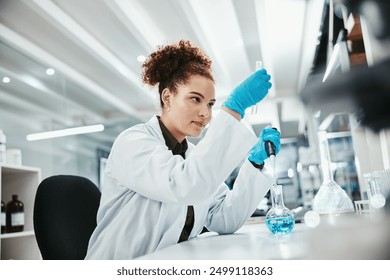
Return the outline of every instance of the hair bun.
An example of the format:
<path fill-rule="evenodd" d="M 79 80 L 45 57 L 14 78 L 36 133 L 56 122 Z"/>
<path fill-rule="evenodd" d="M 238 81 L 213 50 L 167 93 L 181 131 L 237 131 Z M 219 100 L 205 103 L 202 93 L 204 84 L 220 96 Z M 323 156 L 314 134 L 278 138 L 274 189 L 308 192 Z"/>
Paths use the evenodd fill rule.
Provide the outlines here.
<path fill-rule="evenodd" d="M 202 74 L 202 72 L 208 72 L 211 76 L 211 60 L 199 48 L 192 46 L 190 42 L 185 40 L 181 40 L 177 44 L 173 44 L 164 46 L 159 46 L 157 50 L 149 55 L 149 56 L 142 66 L 143 70 L 142 78 L 144 83 L 154 86 L 159 83 L 166 83 L 177 78 L 179 79 L 179 82 L 183 82 L 188 78 L 189 74 Z"/>

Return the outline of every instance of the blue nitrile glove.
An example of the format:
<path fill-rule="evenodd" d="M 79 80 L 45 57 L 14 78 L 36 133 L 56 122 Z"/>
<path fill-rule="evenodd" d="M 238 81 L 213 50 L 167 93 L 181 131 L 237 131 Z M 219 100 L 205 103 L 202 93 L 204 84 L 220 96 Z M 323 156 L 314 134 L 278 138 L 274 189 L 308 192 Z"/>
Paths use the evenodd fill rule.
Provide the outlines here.
<path fill-rule="evenodd" d="M 262 131 L 258 138 L 258 142 L 255 145 L 251 150 L 249 154 L 248 158 L 250 161 L 260 165 L 264 163 L 264 160 L 268 158 L 268 157 L 265 146 L 265 142 L 268 141 L 272 142 L 274 145 L 276 154 L 278 154 L 280 150 L 281 145 L 280 142 L 280 132 L 277 130 L 271 127 L 267 127 L 262 130 Z"/>
<path fill-rule="evenodd" d="M 243 119 L 246 109 L 254 105 L 260 101 L 265 97 L 272 85 L 269 81 L 270 79 L 270 75 L 268 75 L 265 69 L 260 69 L 254 73 L 250 76 L 234 89 L 227 99 L 222 105 L 241 114 L 240 115 Z"/>

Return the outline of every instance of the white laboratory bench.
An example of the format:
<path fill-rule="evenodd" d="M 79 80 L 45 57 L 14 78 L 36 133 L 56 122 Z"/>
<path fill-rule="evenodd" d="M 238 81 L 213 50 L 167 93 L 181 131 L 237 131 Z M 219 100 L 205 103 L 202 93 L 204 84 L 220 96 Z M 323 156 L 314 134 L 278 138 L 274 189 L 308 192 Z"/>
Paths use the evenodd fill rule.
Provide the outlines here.
<path fill-rule="evenodd" d="M 271 234 L 264 223 L 264 217 L 251 218 L 243 227 L 233 234 L 221 235 L 211 232 L 205 233 L 188 241 L 176 244 L 156 252 L 139 257 L 138 259 L 151 260 L 171 260 L 175 259 L 182 260 L 235 260 L 272 259 L 276 260 L 293 259 L 389 259 L 390 229 L 389 216 L 379 220 L 373 220 L 367 216 L 353 214 L 349 216 L 332 218 L 322 217 L 320 225 L 316 228 L 310 228 L 302 223 L 297 223 L 290 234 L 278 237 Z"/>

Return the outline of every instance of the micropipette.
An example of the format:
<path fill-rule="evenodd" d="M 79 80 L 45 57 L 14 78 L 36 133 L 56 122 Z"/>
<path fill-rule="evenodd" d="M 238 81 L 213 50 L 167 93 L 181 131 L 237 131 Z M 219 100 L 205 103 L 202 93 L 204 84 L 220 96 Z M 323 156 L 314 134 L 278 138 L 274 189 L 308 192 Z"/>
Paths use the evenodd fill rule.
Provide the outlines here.
<path fill-rule="evenodd" d="M 283 198 L 283 193 L 282 186 L 277 184 L 275 165 L 276 149 L 275 145 L 269 140 L 265 141 L 265 146 L 266 152 L 270 159 L 273 170 L 273 184 L 271 190 L 272 208 L 267 212 L 265 222 L 267 227 L 274 235 L 278 236 L 278 235 L 290 233 L 294 227 L 295 223 L 294 213 L 284 205 Z"/>
<path fill-rule="evenodd" d="M 265 146 L 266 152 L 269 157 L 272 168 L 273 176 L 273 185 L 276 186 L 277 184 L 276 172 L 275 165 L 276 148 L 275 146 L 271 141 L 267 140 L 266 142 L 265 140 Z M 272 128 L 275 129 L 276 131 L 276 128 Z"/>

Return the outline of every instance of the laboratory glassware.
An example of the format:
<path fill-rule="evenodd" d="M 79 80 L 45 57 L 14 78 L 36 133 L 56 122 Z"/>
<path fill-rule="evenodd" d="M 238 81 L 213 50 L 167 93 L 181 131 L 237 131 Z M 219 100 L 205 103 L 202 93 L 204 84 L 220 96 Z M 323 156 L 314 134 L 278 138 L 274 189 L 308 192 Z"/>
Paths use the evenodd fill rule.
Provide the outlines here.
<path fill-rule="evenodd" d="M 318 138 L 322 172 L 323 176 L 323 181 L 318 191 L 313 200 L 312 206 L 313 210 L 320 214 L 338 214 L 343 213 L 350 212 L 354 211 L 354 209 L 352 201 L 348 195 L 335 181 L 332 174 L 328 140 L 327 139 L 327 135 L 325 131 L 319 131 L 317 134 Z"/>
<path fill-rule="evenodd" d="M 262 61 L 256 61 L 255 66 L 255 71 L 257 71 L 263 68 L 262 63 Z M 253 105 L 251 109 L 251 113 L 254 115 L 256 115 L 258 112 L 258 103 L 254 105 Z"/>
<path fill-rule="evenodd" d="M 375 209 L 381 208 L 382 207 L 386 204 L 386 200 L 382 187 L 388 185 L 386 184 L 388 183 L 384 182 L 385 177 L 382 176 L 383 172 L 381 171 L 372 171 L 374 172 L 367 173 L 363 175 L 366 181 L 367 185 L 367 194 L 370 206 Z"/>
<path fill-rule="evenodd" d="M 271 189 L 272 208 L 268 211 L 266 215 L 265 222 L 267 227 L 273 234 L 278 235 L 290 233 L 294 227 L 295 223 L 295 218 L 293 212 L 287 208 L 284 204 L 283 197 L 283 191 L 281 185 L 273 185 Z"/>

